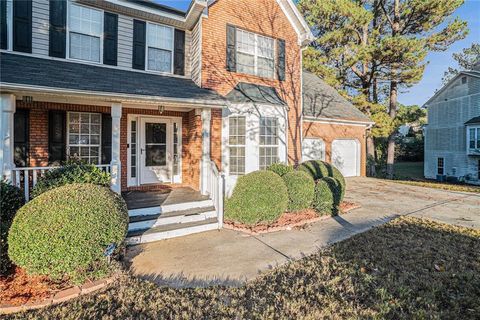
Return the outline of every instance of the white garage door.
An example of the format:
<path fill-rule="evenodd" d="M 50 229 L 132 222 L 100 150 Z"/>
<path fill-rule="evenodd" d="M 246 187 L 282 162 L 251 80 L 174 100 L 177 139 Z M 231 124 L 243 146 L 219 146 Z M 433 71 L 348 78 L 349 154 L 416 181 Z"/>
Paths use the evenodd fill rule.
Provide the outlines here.
<path fill-rule="evenodd" d="M 305 138 L 304 140 L 303 138 L 302 149 L 302 159 L 303 161 L 314 160 L 325 160 L 325 143 L 322 139 L 316 138 Z"/>
<path fill-rule="evenodd" d="M 340 170 L 345 177 L 360 176 L 360 148 L 359 143 L 355 140 L 345 140 L 334 140 L 332 144 L 332 164 Z"/>

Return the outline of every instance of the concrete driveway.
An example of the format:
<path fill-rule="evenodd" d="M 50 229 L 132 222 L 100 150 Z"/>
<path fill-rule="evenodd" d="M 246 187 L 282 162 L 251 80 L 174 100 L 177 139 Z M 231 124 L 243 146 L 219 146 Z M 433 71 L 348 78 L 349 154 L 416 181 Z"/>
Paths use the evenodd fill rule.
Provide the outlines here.
<path fill-rule="evenodd" d="M 469 227 L 480 228 L 480 194 L 463 193 L 411 186 L 369 178 L 352 178 L 347 180 L 347 191 L 345 200 L 361 204 L 361 208 L 353 210 L 347 214 L 314 223 L 301 230 L 284 231 L 256 236 L 252 236 L 229 230 L 213 231 L 131 247 L 127 253 L 127 259 L 131 264 L 131 270 L 135 275 L 155 282 L 161 285 L 168 285 L 176 287 L 207 286 L 216 284 L 231 285 L 239 285 L 265 271 L 287 262 L 314 253 L 320 248 L 368 230 L 373 227 L 387 222 L 400 215 L 409 215 L 434 219 L 442 222 Z"/>

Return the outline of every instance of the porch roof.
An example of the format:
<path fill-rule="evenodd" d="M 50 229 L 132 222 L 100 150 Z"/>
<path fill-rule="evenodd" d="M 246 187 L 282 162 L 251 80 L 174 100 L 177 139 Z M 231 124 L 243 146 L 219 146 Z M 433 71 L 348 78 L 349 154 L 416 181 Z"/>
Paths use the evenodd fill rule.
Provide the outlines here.
<path fill-rule="evenodd" d="M 260 104 L 281 105 L 287 105 L 278 94 L 275 88 L 268 86 L 254 84 L 250 83 L 240 82 L 225 96 L 230 102 L 237 103 L 256 103 Z"/>
<path fill-rule="evenodd" d="M 0 86 L 5 87 L 14 85 L 20 87 L 25 86 L 26 89 L 34 87 L 79 92 L 104 94 L 125 95 L 130 97 L 135 96 L 143 99 L 147 98 L 173 100 L 198 101 L 205 104 L 220 105 L 225 105 L 226 100 L 214 91 L 198 87 L 191 79 L 181 77 L 152 74 L 144 72 L 124 70 L 116 68 L 92 65 L 53 59 L 38 58 L 19 54 L 1 53 L 0 76 Z"/>
<path fill-rule="evenodd" d="M 476 116 L 478 117 L 475 117 L 469 120 L 465 123 L 466 125 L 475 124 L 480 124 L 480 116 Z"/>

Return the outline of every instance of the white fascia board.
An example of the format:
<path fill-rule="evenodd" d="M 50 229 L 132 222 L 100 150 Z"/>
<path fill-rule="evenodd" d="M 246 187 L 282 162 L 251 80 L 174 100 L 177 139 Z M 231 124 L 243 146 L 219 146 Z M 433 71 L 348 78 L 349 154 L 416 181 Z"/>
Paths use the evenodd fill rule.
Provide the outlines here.
<path fill-rule="evenodd" d="M 293 26 L 298 36 L 300 46 L 305 46 L 312 42 L 315 38 L 308 25 L 296 7 L 292 0 L 276 0 L 292 26 Z M 291 9 L 289 11 L 287 7 Z"/>
<path fill-rule="evenodd" d="M 347 120 L 339 119 L 321 118 L 313 117 L 307 117 L 306 115 L 303 119 L 304 122 L 312 122 L 330 124 L 349 125 L 364 126 L 369 127 L 373 126 L 376 122 L 370 121 Z"/>
<path fill-rule="evenodd" d="M 134 3 L 125 1 L 115 0 L 105 0 L 103 1 L 109 2 L 113 4 L 137 10 L 164 17 L 179 21 L 180 22 L 185 22 L 186 18 L 179 15 L 177 15 L 160 10 L 152 8 L 150 8 Z"/>

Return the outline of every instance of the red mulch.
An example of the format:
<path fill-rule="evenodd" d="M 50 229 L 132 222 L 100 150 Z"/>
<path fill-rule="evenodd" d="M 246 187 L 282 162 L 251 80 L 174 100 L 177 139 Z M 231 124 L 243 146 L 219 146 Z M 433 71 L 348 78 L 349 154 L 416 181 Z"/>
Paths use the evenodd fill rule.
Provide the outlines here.
<path fill-rule="evenodd" d="M 15 267 L 10 275 L 0 277 L 0 304 L 20 305 L 34 301 L 42 300 L 51 296 L 53 292 L 57 291 L 61 288 L 61 284 L 52 283 L 46 276 L 30 276 L 22 269 L 18 267 Z"/>
<path fill-rule="evenodd" d="M 339 209 L 341 213 L 346 213 L 354 209 L 356 209 L 362 207 L 358 204 L 350 202 L 344 201 L 339 205 Z"/>

